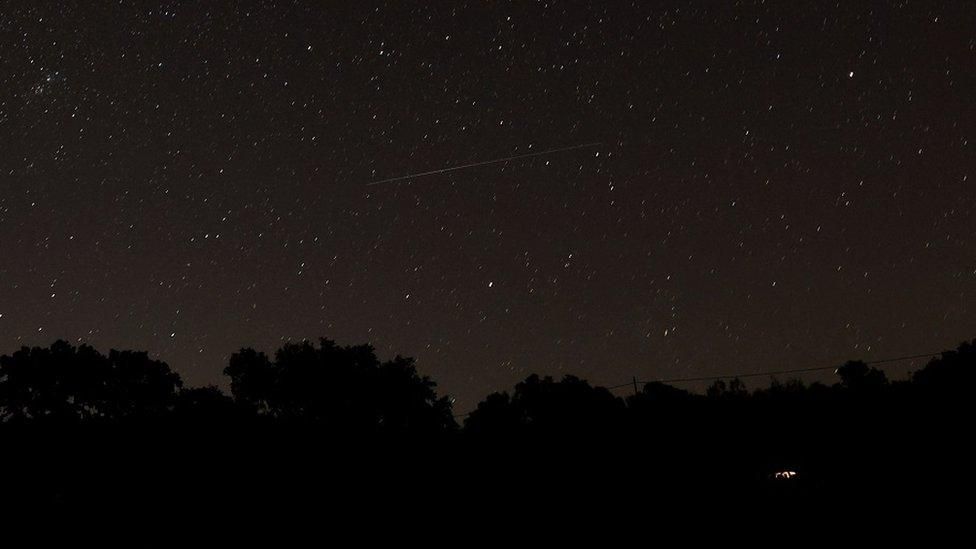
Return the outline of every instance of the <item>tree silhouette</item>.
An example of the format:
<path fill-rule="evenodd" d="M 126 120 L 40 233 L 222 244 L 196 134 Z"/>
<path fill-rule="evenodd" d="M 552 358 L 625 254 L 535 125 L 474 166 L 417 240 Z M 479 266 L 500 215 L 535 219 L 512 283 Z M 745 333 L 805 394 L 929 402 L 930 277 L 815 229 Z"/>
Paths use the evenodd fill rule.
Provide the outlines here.
<path fill-rule="evenodd" d="M 887 378 L 883 371 L 870 367 L 862 361 L 849 361 L 837 369 L 837 373 L 841 379 L 841 384 L 846 388 L 857 391 L 870 390 L 877 390 L 887 384 Z"/>
<path fill-rule="evenodd" d="M 470 414 L 465 423 L 465 428 L 473 432 L 497 433 L 510 428 L 515 432 L 527 432 L 549 434 L 592 433 L 613 425 L 616 420 L 622 419 L 625 409 L 624 402 L 602 387 L 594 387 L 585 381 L 569 374 L 558 382 L 549 376 L 542 378 L 534 374 L 517 385 L 511 398 L 505 393 L 492 394 Z"/>
<path fill-rule="evenodd" d="M 685 390 L 681 389 L 659 382 L 651 382 L 644 385 L 640 393 L 631 396 L 627 398 L 628 407 L 632 409 L 653 408 L 665 408 L 678 406 L 682 406 L 694 400 L 695 396 Z"/>
<path fill-rule="evenodd" d="M 107 357 L 86 345 L 75 347 L 64 341 L 57 341 L 48 348 L 24 347 L 12 355 L 0 357 L 0 414 L 5 421 L 38 420 L 57 422 L 75 422 L 87 420 L 117 420 L 139 418 L 161 417 L 170 411 L 175 401 L 177 389 L 182 386 L 181 378 L 162 362 L 150 359 L 147 353 L 111 350 Z"/>
<path fill-rule="evenodd" d="M 727 383 L 723 380 L 715 380 L 706 390 L 706 396 L 711 399 L 719 399 L 732 398 L 739 399 L 748 397 L 748 391 L 744 383 L 737 377 L 732 379 Z"/>
<path fill-rule="evenodd" d="M 932 359 L 922 370 L 915 372 L 912 376 L 912 382 L 918 389 L 931 393 L 946 393 L 960 395 L 970 393 L 976 384 L 976 338 L 972 341 L 960 344 L 955 350 L 943 352 L 940 357 Z"/>
<path fill-rule="evenodd" d="M 175 419 L 184 423 L 217 425 L 226 424 L 233 424 L 246 418 L 248 411 L 237 405 L 234 400 L 214 386 L 181 389 L 176 398 L 173 411 Z"/>
<path fill-rule="evenodd" d="M 261 414 L 271 414 L 271 404 L 275 399 L 272 393 L 275 389 L 276 379 L 276 369 L 265 354 L 246 347 L 230 357 L 229 364 L 222 372 L 231 378 L 231 391 L 234 398 L 238 403 L 248 407 Z"/>
<path fill-rule="evenodd" d="M 338 346 L 332 340 L 322 339 L 318 348 L 307 342 L 285 345 L 278 350 L 273 362 L 264 354 L 245 348 L 232 356 L 225 372 L 231 379 L 231 388 L 235 401 L 263 416 L 293 423 L 314 423 L 352 432 L 423 433 L 432 434 L 452 429 L 455 425 L 449 400 L 436 394 L 436 384 L 427 377 L 418 375 L 413 359 L 400 357 L 381 363 L 370 345 Z"/>

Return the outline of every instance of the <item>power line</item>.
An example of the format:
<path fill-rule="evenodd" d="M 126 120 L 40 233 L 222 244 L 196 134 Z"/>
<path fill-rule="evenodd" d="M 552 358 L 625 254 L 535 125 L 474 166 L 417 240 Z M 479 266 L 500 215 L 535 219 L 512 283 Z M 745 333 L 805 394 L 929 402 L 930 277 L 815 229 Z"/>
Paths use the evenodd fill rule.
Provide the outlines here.
<path fill-rule="evenodd" d="M 615 390 L 627 387 L 633 387 L 637 384 L 658 383 L 672 383 L 721 380 L 722 379 L 747 378 L 819 371 L 836 370 L 839 366 L 831 365 L 792 369 L 758 372 L 736 373 L 723 375 L 677 378 L 663 378 L 647 381 L 633 379 L 626 383 L 605 387 L 608 390 Z M 941 355 L 943 351 L 886 358 L 863 362 L 867 365 L 876 365 L 937 356 Z M 453 415 L 457 418 L 469 416 L 473 411 Z"/>
<path fill-rule="evenodd" d="M 792 369 L 757 372 L 738 373 L 722 375 L 679 378 L 665 378 L 647 381 L 637 381 L 642 384 L 654 382 L 665 383 L 673 383 L 717 380 L 735 378 L 747 378 L 797 373 L 831 370 L 835 370 L 838 366 L 833 365 L 829 366 L 822 366 Z M 929 357 L 940 355 L 943 351 L 879 359 L 871 361 L 863 361 L 868 365 L 875 365 Z M 633 386 L 633 381 L 606 388 L 610 390 Z"/>

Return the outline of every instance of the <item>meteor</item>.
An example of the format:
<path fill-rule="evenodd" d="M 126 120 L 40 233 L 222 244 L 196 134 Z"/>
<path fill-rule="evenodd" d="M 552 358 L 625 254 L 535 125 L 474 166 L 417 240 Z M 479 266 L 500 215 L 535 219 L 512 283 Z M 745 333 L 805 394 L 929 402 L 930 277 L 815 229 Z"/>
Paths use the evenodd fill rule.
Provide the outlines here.
<path fill-rule="evenodd" d="M 527 158 L 562 152 L 593 147 L 603 144 L 599 142 L 595 142 L 572 146 L 552 149 L 531 153 L 484 161 L 457 166 L 448 167 L 430 171 L 405 175 L 367 183 L 366 185 L 370 186 L 423 177 L 459 170 L 481 166 L 517 160 Z"/>

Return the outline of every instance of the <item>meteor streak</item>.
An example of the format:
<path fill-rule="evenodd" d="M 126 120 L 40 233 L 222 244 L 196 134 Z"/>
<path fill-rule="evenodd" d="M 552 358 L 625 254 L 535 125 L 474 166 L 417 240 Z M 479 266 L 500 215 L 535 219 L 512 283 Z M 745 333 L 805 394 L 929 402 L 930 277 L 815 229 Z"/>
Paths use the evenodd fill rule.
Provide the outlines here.
<path fill-rule="evenodd" d="M 410 179 L 424 177 L 458 170 L 504 162 L 567 151 L 593 147 L 603 144 L 598 142 L 553 149 L 496 159 L 473 163 L 459 166 L 455 166 L 424 172 L 411 174 L 377 181 L 366 183 L 370 186 Z"/>

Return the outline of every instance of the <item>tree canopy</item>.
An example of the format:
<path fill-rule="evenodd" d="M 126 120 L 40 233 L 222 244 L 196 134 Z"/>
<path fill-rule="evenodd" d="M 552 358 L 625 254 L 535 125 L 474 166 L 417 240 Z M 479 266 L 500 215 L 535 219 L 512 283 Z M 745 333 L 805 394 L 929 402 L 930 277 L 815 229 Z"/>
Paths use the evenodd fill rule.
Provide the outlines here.
<path fill-rule="evenodd" d="M 435 383 L 428 377 L 418 375 L 413 359 L 399 356 L 381 363 L 370 345 L 342 346 L 323 338 L 317 348 L 308 342 L 288 344 L 279 349 L 272 361 L 266 354 L 245 348 L 232 356 L 224 372 L 230 378 L 232 394 L 236 402 L 255 411 L 258 415 L 285 421 L 324 424 L 336 429 L 398 433 L 433 433 L 452 429 L 454 424 L 449 398 L 437 396 Z"/>
<path fill-rule="evenodd" d="M 33 420 L 72 422 L 87 420 L 113 421 L 137 418 L 160 417 L 171 411 L 182 383 L 180 376 L 172 371 L 166 363 L 150 359 L 145 352 L 111 350 L 107 357 L 86 344 L 76 347 L 64 341 L 57 341 L 48 348 L 25 347 L 9 356 L 0 356 L 0 415 L 5 421 Z"/>

